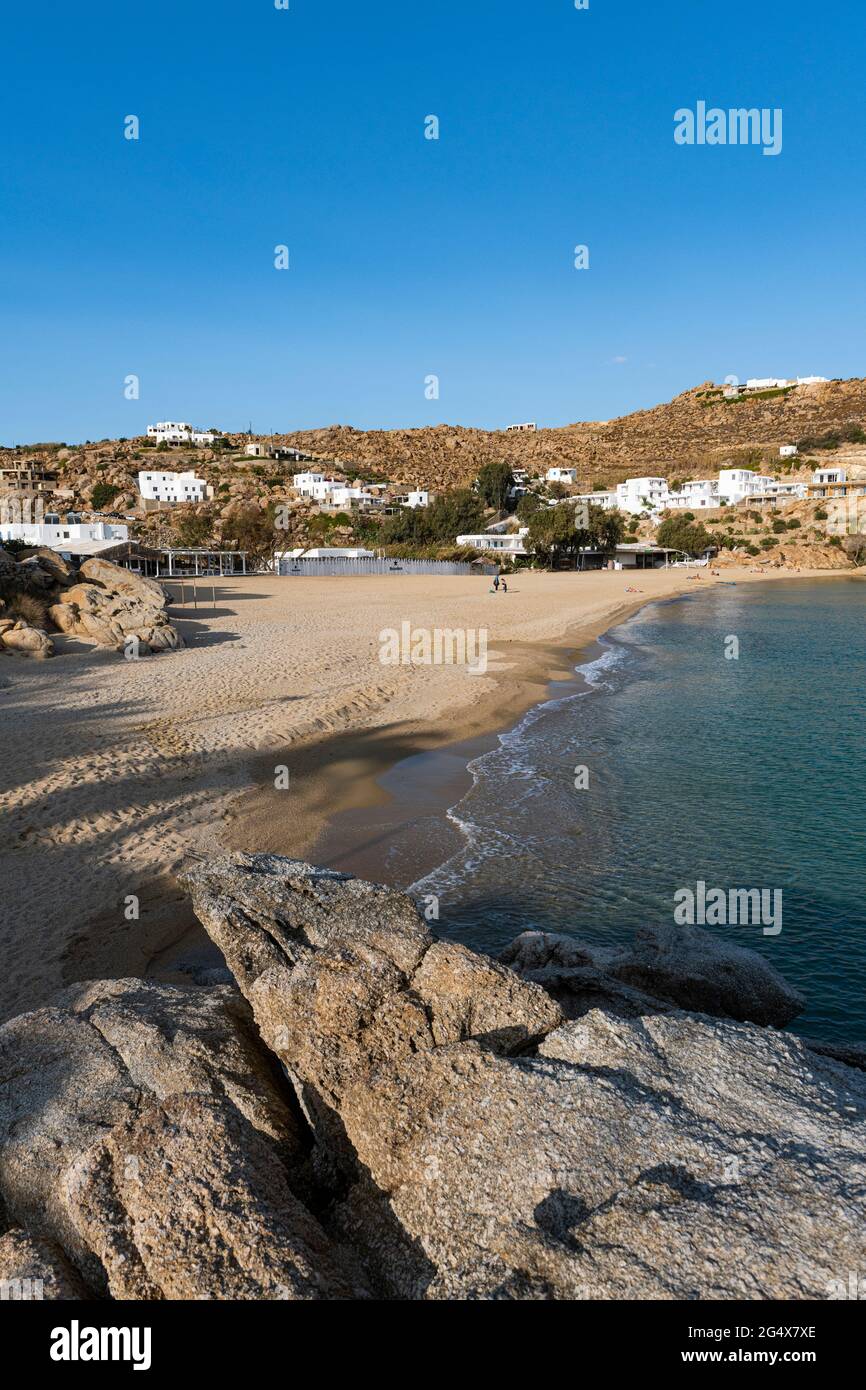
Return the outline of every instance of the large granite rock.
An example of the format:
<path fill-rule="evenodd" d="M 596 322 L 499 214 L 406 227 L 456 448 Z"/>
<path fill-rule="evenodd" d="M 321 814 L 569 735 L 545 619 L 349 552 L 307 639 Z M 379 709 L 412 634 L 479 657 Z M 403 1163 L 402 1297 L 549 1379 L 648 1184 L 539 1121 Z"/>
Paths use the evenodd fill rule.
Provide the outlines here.
<path fill-rule="evenodd" d="M 121 650 L 130 637 L 137 638 L 139 654 L 177 649 L 184 644 L 177 630 L 167 619 L 165 593 L 159 584 L 105 560 L 89 559 L 80 567 L 80 581 L 61 590 L 57 602 L 50 607 L 49 615 L 56 628 L 68 635 L 79 636 Z"/>
<path fill-rule="evenodd" d="M 524 978 L 543 985 L 556 997 L 569 1017 L 577 1017 L 596 1005 L 608 1007 L 625 1016 L 637 1016 L 649 1011 L 663 1012 L 669 1006 L 782 1028 L 802 1011 L 806 1001 L 763 956 L 722 936 L 691 927 L 668 925 L 638 929 L 631 947 L 597 947 L 565 935 L 529 931 L 520 935 L 499 957 Z"/>
<path fill-rule="evenodd" d="M 355 1171 L 354 1147 L 340 1117 L 345 1091 L 370 1079 L 376 1068 L 447 1043 L 471 1038 L 492 1051 L 509 1051 L 526 1047 L 562 1021 L 559 1009 L 542 989 L 519 980 L 511 971 L 458 945 L 435 941 L 409 898 L 393 890 L 277 856 L 237 854 L 197 866 L 181 878 L 190 889 L 195 911 L 222 953 L 251 1006 L 263 1038 L 289 1070 L 319 1145 L 318 1156 L 326 1169 L 342 1160 L 351 1172 Z"/>
<path fill-rule="evenodd" d="M 364 1296 L 365 1286 L 350 1260 L 334 1244 L 290 1189 L 289 1173 L 303 1158 L 304 1140 L 295 1111 L 287 1103 L 271 1060 L 258 1044 L 247 1007 L 234 990 L 184 991 L 128 980 L 70 987 L 50 1006 L 11 1021 L 0 1030 L 0 1202 L 8 1220 L 34 1240 L 56 1246 L 92 1295 L 120 1298 L 308 1298 Z"/>
<path fill-rule="evenodd" d="M 793 1037 L 732 1021 L 690 1016 L 665 1003 L 631 1019 L 596 1010 L 567 1025 L 539 987 L 457 946 L 433 941 L 410 901 L 399 893 L 274 856 L 237 855 L 196 867 L 186 877 L 197 913 L 222 952 L 250 1003 L 263 1038 L 279 1057 L 292 1080 L 314 1135 L 313 1168 L 333 1194 L 325 1224 L 362 1254 L 375 1284 L 397 1298 L 821 1298 L 839 1271 L 857 1267 L 862 1255 L 866 1082 L 861 1074 L 816 1055 Z"/>

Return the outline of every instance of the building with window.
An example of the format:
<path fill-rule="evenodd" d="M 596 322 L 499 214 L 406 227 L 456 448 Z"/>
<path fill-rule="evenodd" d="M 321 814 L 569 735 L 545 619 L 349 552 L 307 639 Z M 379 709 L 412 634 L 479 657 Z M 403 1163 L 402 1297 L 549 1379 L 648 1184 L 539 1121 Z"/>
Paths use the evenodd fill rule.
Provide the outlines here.
<path fill-rule="evenodd" d="M 179 472 L 167 472 L 151 470 L 138 472 L 138 486 L 141 497 L 146 500 L 171 503 L 188 502 L 200 502 L 207 496 L 207 482 L 197 477 L 193 471 Z"/>

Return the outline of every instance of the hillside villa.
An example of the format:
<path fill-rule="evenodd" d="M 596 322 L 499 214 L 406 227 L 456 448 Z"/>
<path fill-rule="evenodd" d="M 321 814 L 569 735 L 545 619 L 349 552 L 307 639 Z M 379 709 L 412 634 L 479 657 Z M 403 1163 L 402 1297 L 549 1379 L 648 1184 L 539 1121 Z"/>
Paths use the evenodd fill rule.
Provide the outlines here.
<path fill-rule="evenodd" d="M 197 445 L 212 444 L 217 436 L 211 431 L 196 430 L 191 424 L 184 422 L 173 422 L 163 421 L 147 427 L 147 437 L 157 443 L 175 444 L 190 443 Z"/>
<path fill-rule="evenodd" d="M 193 471 L 175 472 L 139 471 L 138 476 L 138 488 L 142 499 L 169 503 L 186 502 L 200 502 L 205 499 L 208 489 L 206 481 L 197 477 Z"/>

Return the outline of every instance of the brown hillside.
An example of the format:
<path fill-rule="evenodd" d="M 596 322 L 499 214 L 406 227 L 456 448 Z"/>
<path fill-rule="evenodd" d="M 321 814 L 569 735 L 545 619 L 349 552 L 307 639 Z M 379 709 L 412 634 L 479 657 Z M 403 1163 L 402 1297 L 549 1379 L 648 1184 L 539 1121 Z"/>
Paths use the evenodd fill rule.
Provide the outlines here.
<path fill-rule="evenodd" d="M 661 473 L 672 477 L 716 472 L 721 461 L 733 453 L 761 450 L 778 458 L 778 447 L 809 434 L 819 434 L 853 421 L 866 422 L 866 378 L 797 387 L 784 396 L 728 402 L 706 393 L 714 389 L 710 382 L 686 391 L 669 402 L 606 422 L 581 423 L 531 434 L 513 434 L 439 425 L 432 428 L 367 432 L 341 426 L 280 436 L 280 440 L 330 460 L 367 465 L 397 482 L 443 489 L 471 482 L 484 462 L 504 459 L 535 474 L 553 466 L 577 466 L 581 483 L 616 482 L 628 476 Z"/>

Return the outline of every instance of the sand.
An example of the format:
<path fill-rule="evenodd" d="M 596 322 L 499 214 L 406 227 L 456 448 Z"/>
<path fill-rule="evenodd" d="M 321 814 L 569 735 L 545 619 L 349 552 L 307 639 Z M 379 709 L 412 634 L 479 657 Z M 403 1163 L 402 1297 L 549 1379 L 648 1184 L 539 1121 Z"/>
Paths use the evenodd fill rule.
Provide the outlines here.
<path fill-rule="evenodd" d="M 32 1008 L 71 980 L 152 973 L 173 978 L 179 953 L 206 959 L 202 935 L 174 878 L 186 861 L 226 846 L 303 855 L 316 843 L 326 819 L 341 809 L 372 804 L 383 796 L 375 776 L 404 756 L 504 727 L 545 694 L 549 680 L 570 675 L 579 649 L 649 600 L 711 585 L 714 579 L 674 571 L 517 575 L 507 595 L 492 594 L 484 577 L 408 576 L 312 579 L 261 577 L 216 582 L 215 603 L 184 619 L 174 610 L 187 650 L 127 663 L 115 653 L 60 638 L 57 657 L 37 664 L 11 655 L 0 659 L 3 758 L 0 776 L 1 1018 Z M 415 628 L 487 628 L 490 646 L 487 673 L 471 677 L 464 666 L 382 666 L 379 633 L 408 621 Z M 766 583 L 784 571 L 736 578 Z M 281 766 L 288 770 L 288 789 L 274 786 Z"/>

